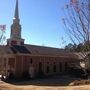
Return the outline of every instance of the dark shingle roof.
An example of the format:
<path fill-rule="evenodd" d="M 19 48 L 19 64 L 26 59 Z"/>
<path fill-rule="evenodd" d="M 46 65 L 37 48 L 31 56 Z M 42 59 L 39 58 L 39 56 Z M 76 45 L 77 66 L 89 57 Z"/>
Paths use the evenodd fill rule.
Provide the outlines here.
<path fill-rule="evenodd" d="M 18 45 L 14 45 L 10 47 L 14 54 L 15 53 L 21 53 L 30 54 L 32 52 L 28 51 L 28 49 L 26 47 Z"/>

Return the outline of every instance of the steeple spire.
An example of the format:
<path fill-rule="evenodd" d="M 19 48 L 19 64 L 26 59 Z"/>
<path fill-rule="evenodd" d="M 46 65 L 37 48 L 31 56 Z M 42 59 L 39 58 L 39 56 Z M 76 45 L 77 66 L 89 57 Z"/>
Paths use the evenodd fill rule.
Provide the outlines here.
<path fill-rule="evenodd" d="M 14 18 L 18 20 L 19 19 L 19 15 L 18 6 L 18 0 L 16 0 L 16 2 L 15 13 Z"/>
<path fill-rule="evenodd" d="M 20 20 L 19 19 L 19 15 L 18 4 L 18 0 L 16 0 L 15 12 L 14 16 L 13 23 L 11 26 L 11 32 L 10 39 L 7 40 L 7 45 L 20 45 L 24 44 L 24 39 L 21 38 L 21 26 L 19 22 Z"/>

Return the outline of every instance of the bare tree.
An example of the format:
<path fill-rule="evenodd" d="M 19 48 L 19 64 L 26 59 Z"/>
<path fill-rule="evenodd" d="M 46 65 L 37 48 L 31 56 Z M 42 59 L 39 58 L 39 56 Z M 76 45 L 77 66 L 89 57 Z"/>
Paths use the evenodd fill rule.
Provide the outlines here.
<path fill-rule="evenodd" d="M 5 48 L 4 46 L 6 37 L 5 38 L 5 33 L 6 25 L 0 25 L 0 75 L 4 74 L 3 73 L 3 70 L 7 69 L 3 67 L 5 67 L 4 56 L 4 51 L 5 53 L 4 49 L 5 51 L 4 47 Z"/>
<path fill-rule="evenodd" d="M 4 42 L 6 38 L 5 35 L 5 33 L 6 25 L 0 25 L 0 45 L 4 45 L 5 42 Z"/>
<path fill-rule="evenodd" d="M 66 16 L 62 19 L 63 21 L 63 23 L 65 27 L 65 29 L 71 41 L 75 44 L 77 43 L 77 44 L 81 43 L 85 45 L 86 45 L 86 46 L 83 51 L 88 50 L 90 50 L 89 43 L 90 45 L 90 0 L 71 0 L 69 4 L 67 4 L 64 10 L 64 15 Z"/>
<path fill-rule="evenodd" d="M 65 30 L 73 44 L 83 44 L 83 47 L 81 51 L 82 55 L 81 57 L 85 58 L 84 57 L 86 56 L 86 52 L 89 51 L 90 51 L 90 0 L 70 0 L 70 1 L 67 5 L 66 3 L 64 10 L 63 8 L 64 12 L 64 18 L 62 18 L 62 19 L 64 26 Z"/>

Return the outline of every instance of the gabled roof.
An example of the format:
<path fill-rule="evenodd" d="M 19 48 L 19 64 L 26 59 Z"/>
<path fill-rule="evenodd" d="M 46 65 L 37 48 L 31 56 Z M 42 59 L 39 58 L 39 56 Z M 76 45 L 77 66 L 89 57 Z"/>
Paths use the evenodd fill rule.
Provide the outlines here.
<path fill-rule="evenodd" d="M 18 45 L 14 45 L 10 47 L 14 54 L 19 53 L 23 53 L 28 54 L 32 53 L 24 46 Z"/>
<path fill-rule="evenodd" d="M 65 56 L 74 57 L 78 57 L 72 53 L 68 51 L 66 51 L 63 49 L 55 48 L 42 46 L 30 45 L 26 45 L 28 44 L 24 45 L 31 53 L 31 54 L 38 55 L 46 55 L 59 56 Z"/>
<path fill-rule="evenodd" d="M 7 54 L 16 54 L 20 53 L 21 54 L 26 54 L 37 55 L 41 55 L 45 56 L 43 55 L 48 56 L 56 56 L 57 57 L 58 56 L 65 57 L 78 58 L 78 55 L 74 53 L 68 52 L 70 51 L 66 51 L 63 49 L 55 48 L 42 46 L 30 45 L 15 45 L 11 46 L 0 46 L 0 53 L 3 52 Z"/>

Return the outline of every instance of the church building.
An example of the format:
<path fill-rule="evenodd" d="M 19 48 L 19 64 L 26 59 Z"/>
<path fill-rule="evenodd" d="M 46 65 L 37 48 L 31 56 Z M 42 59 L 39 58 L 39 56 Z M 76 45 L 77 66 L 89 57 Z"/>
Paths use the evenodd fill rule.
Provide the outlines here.
<path fill-rule="evenodd" d="M 19 13 L 18 6 L 18 0 L 16 0 L 15 15 L 14 14 L 13 24 L 11 26 L 11 30 L 10 37 L 11 38 L 7 39 L 7 45 L 5 46 L 0 46 L 0 61 L 1 59 L 0 67 L 1 65 L 0 69 L 0 73 L 4 75 L 8 76 L 8 72 L 9 74 L 11 73 L 16 77 L 21 77 L 25 74 L 29 74 L 31 78 L 37 77 L 38 73 L 42 73 L 47 76 L 47 75 L 62 74 L 67 73 L 69 68 L 71 67 L 69 66 L 74 66 L 74 65 L 79 63 L 81 61 L 77 58 L 79 57 L 73 53 L 68 52 L 63 49 L 47 47 L 43 46 L 30 45 L 29 43 L 29 45 L 24 43 L 25 40 L 21 37 L 21 28 L 22 30 L 20 23 Z"/>

